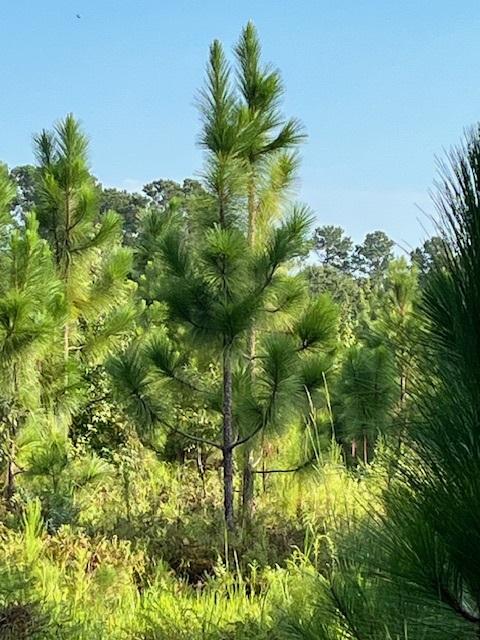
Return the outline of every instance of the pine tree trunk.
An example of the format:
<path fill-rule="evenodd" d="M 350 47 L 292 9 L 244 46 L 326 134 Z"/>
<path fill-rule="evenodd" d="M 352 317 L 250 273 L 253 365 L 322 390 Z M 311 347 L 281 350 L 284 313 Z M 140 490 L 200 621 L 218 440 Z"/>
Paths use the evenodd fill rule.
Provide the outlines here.
<path fill-rule="evenodd" d="M 227 528 L 232 533 L 234 529 L 233 481 L 233 448 L 232 450 L 233 438 L 232 407 L 233 400 L 232 391 L 232 367 L 230 350 L 226 347 L 224 352 L 223 361 L 223 457 L 224 479 L 224 515 Z"/>
<path fill-rule="evenodd" d="M 254 492 L 254 480 L 255 478 L 253 464 L 253 449 L 251 443 L 245 445 L 244 461 L 242 479 L 242 515 L 243 523 L 247 524 L 250 522 L 252 515 Z M 256 226 L 255 177 L 252 169 L 248 187 L 248 240 L 249 246 L 253 249 L 256 239 Z M 249 366 L 253 385 L 254 371 L 254 358 L 256 350 L 256 336 L 255 329 L 252 325 L 247 338 L 247 355 L 249 359 Z"/>
<path fill-rule="evenodd" d="M 244 454 L 242 484 L 242 495 L 243 523 L 248 525 L 251 518 L 254 494 L 254 478 L 253 455 L 252 448 L 247 444 Z"/>
<path fill-rule="evenodd" d="M 63 329 L 63 345 L 64 367 L 64 381 L 65 389 L 68 387 L 69 381 L 68 365 L 70 348 L 70 332 L 69 319 L 68 314 L 65 321 L 65 325 Z M 68 293 L 68 285 L 69 275 L 70 271 L 68 261 L 68 255 L 66 258 L 67 261 L 65 265 L 64 270 L 63 276 L 65 289 Z M 71 310 L 67 309 L 67 313 Z"/>
<path fill-rule="evenodd" d="M 15 493 L 16 476 L 15 471 L 16 444 L 15 442 L 17 427 L 15 418 L 13 418 L 10 425 L 9 432 L 8 458 L 7 465 L 7 474 L 5 488 L 5 498 L 7 509 L 11 511 L 13 508 L 13 500 Z"/>
<path fill-rule="evenodd" d="M 15 484 L 14 463 L 10 456 L 9 458 L 7 468 L 7 475 L 5 491 L 5 498 L 7 505 L 8 509 L 11 510 L 13 503 L 13 497 L 15 493 Z"/>
<path fill-rule="evenodd" d="M 253 447 L 249 441 L 245 446 L 244 460 L 242 480 L 242 513 L 243 523 L 248 525 L 252 516 L 254 493 L 254 482 Z M 252 379 L 252 384 L 254 384 L 254 369 L 253 360 L 256 349 L 256 336 L 254 328 L 252 326 L 247 339 L 247 352 L 249 359 L 250 374 Z"/>
<path fill-rule="evenodd" d="M 398 437 L 398 450 L 397 455 L 400 456 L 401 447 L 406 428 L 406 417 L 405 408 L 407 396 L 407 377 L 405 372 L 402 368 L 400 379 L 400 414 L 401 422 Z"/>
<path fill-rule="evenodd" d="M 249 179 L 248 190 L 248 243 L 250 247 L 254 247 L 256 240 L 256 228 L 257 220 L 256 222 L 257 207 L 255 199 L 256 190 L 256 186 L 255 175 L 252 167 Z"/>
<path fill-rule="evenodd" d="M 354 461 L 357 455 L 357 445 L 356 440 L 352 440 L 351 447 L 351 456 Z"/>
<path fill-rule="evenodd" d="M 19 418 L 16 414 L 15 405 L 12 404 L 7 420 L 8 430 L 7 473 L 5 489 L 5 497 L 8 510 L 13 510 L 13 500 L 16 488 L 15 457 L 16 459 L 16 439 L 18 431 L 18 422 Z M 18 368 L 15 362 L 12 369 L 12 377 L 15 400 L 19 398 L 19 389 Z"/>

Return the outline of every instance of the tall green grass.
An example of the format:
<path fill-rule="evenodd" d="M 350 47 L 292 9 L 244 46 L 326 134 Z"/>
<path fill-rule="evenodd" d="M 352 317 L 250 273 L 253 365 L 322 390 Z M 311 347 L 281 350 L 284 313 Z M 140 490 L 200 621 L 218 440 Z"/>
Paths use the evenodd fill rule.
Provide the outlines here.
<path fill-rule="evenodd" d="M 319 454 L 315 469 L 306 474 L 276 474 L 269 477 L 267 491 L 258 495 L 253 529 L 226 543 L 221 522 L 221 482 L 216 470 L 207 473 L 205 494 L 194 469 L 176 467 L 149 458 L 131 481 L 131 513 L 122 512 L 122 488 L 113 475 L 103 478 L 103 485 L 95 488 L 95 504 L 89 504 L 83 488 L 79 488 L 77 520 L 50 532 L 45 523 L 45 507 L 28 486 L 28 479 L 23 480 L 25 496 L 30 492 L 21 522 L 14 526 L 0 525 L 0 637 L 22 640 L 60 638 L 82 640 L 107 639 L 176 640 L 272 639 L 285 637 L 284 614 L 300 605 L 306 613 L 308 585 L 335 556 L 331 528 L 347 526 L 376 495 L 369 487 L 378 485 L 378 478 L 355 476 L 344 468 L 339 451 L 332 447 L 325 456 Z"/>

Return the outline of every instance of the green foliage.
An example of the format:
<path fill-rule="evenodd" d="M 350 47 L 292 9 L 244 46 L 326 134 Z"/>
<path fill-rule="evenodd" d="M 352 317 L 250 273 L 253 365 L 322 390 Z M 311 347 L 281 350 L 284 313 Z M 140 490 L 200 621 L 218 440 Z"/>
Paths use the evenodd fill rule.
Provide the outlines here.
<path fill-rule="evenodd" d="M 412 263 L 416 265 L 419 271 L 422 282 L 424 282 L 426 277 L 432 268 L 436 265 L 439 260 L 441 261 L 445 248 L 442 238 L 438 236 L 433 236 L 426 240 L 421 247 L 418 247 L 413 250 L 410 255 Z"/>
<path fill-rule="evenodd" d="M 134 242 L 138 229 L 139 222 L 143 211 L 147 208 L 148 200 L 144 195 L 137 193 L 130 193 L 124 190 L 120 190 L 113 188 L 105 188 L 99 187 L 100 191 L 99 200 L 99 214 L 108 214 L 108 212 L 114 211 L 121 217 L 123 224 L 124 240 L 126 244 L 130 245 Z"/>
<path fill-rule="evenodd" d="M 51 246 L 60 277 L 65 283 L 70 318 L 75 319 L 83 312 L 89 303 L 98 305 L 98 298 L 111 300 L 112 288 L 118 287 L 130 269 L 127 250 L 119 249 L 108 257 L 99 255 L 98 249 L 113 248 L 120 235 L 121 225 L 119 216 L 111 210 L 99 217 L 97 194 L 93 180 L 89 172 L 87 154 L 87 139 L 73 115 L 69 115 L 57 124 L 53 132 L 44 131 L 35 138 L 36 157 L 39 163 L 39 203 L 36 209 L 42 230 Z"/>
<path fill-rule="evenodd" d="M 339 394 L 341 398 L 341 417 L 343 437 L 353 441 L 365 439 L 371 443 L 375 442 L 378 436 L 387 432 L 391 424 L 395 390 L 394 367 L 391 355 L 385 347 L 381 346 L 374 348 L 356 345 L 348 350 L 343 361 L 339 384 Z M 364 461 L 368 462 L 368 451 L 364 450 Z"/>
<path fill-rule="evenodd" d="M 316 600 L 312 614 L 305 620 L 295 618 L 289 628 L 290 636 L 297 638 L 321 637 L 418 638 L 475 638 L 479 632 L 478 557 L 474 551 L 478 544 L 477 499 L 478 455 L 478 328 L 474 321 L 478 302 L 479 251 L 478 164 L 480 153 L 479 131 L 475 130 L 469 134 L 465 143 L 450 155 L 450 168 L 443 167 L 437 200 L 443 231 L 442 250 L 426 281 L 418 309 L 422 320 L 415 339 L 419 371 L 411 391 L 417 411 L 410 420 L 403 450 L 395 464 L 382 498 L 382 510 L 370 512 L 369 517 L 337 537 L 336 561 L 315 588 Z M 412 291 L 403 266 L 400 262 L 392 271 L 392 294 L 397 312 L 412 303 Z"/>
<path fill-rule="evenodd" d="M 385 272 L 392 257 L 393 242 L 383 231 L 376 231 L 366 235 L 363 244 L 356 247 L 352 260 L 355 268 L 361 273 L 365 274 L 374 279 L 380 278 Z"/>
<path fill-rule="evenodd" d="M 13 168 L 10 172 L 10 179 L 16 188 L 16 192 L 15 197 L 10 204 L 15 218 L 24 218 L 26 214 L 32 211 L 37 203 L 38 199 L 37 180 L 38 182 L 38 168 L 32 165 L 22 165 Z"/>
<path fill-rule="evenodd" d="M 338 321 L 338 314 L 336 306 L 332 302 L 328 295 L 325 294 L 312 301 L 299 319 L 295 327 L 295 332 L 299 337 L 301 345 L 301 349 L 311 349 L 322 348 L 326 350 L 335 346 L 336 333 Z"/>
<path fill-rule="evenodd" d="M 7 168 L 2 164 L 0 164 L 0 224 L 3 226 L 9 219 L 10 207 L 15 195 L 15 188 L 9 177 Z"/>
<path fill-rule="evenodd" d="M 314 236 L 314 249 L 323 264 L 348 273 L 351 268 L 351 253 L 353 246 L 352 239 L 344 235 L 344 230 L 340 227 L 329 225 L 325 225 L 315 229 Z"/>
<path fill-rule="evenodd" d="M 323 225 L 309 238 L 312 212 L 289 201 L 298 167 L 297 147 L 304 137 L 299 121 L 282 115 L 283 86 L 279 72 L 263 62 L 256 28 L 248 22 L 235 47 L 232 69 L 218 40 L 211 45 L 205 86 L 199 96 L 205 161 L 202 181 L 155 180 L 137 194 L 102 188 L 89 171 L 87 137 L 72 114 L 34 138 L 37 166 L 0 167 L 0 478 L 0 637 L 9 639 L 142 640 L 192 639 L 323 640 L 447 640 L 480 636 L 480 448 L 478 444 L 480 369 L 480 196 L 480 129 L 473 129 L 443 167 L 438 184 L 439 233 L 405 259 L 393 258 L 394 243 L 381 230 L 370 233 L 356 247 L 340 227 Z M 305 262 L 312 247 L 319 262 Z"/>

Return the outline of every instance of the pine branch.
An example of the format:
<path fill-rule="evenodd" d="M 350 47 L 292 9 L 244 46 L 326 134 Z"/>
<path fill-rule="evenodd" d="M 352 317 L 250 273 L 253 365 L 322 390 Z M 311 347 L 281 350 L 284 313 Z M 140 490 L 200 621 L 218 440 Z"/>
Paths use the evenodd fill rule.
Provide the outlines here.
<path fill-rule="evenodd" d="M 222 445 L 211 440 L 192 435 L 177 428 L 168 423 L 164 420 L 157 417 L 157 421 L 165 426 L 170 432 L 181 436 L 193 441 L 194 442 L 210 446 L 222 451 L 224 449 Z"/>
<path fill-rule="evenodd" d="M 266 410 L 260 423 L 250 434 L 242 438 L 236 440 L 231 446 L 232 450 L 246 443 L 256 436 L 262 429 L 266 428 L 268 421 L 267 417 L 272 410 L 278 390 L 278 382 L 276 382 L 273 388 L 270 398 L 267 410 Z"/>
<path fill-rule="evenodd" d="M 279 473 L 294 473 L 300 471 L 309 466 L 315 461 L 316 457 L 313 456 L 307 460 L 299 465 L 295 467 L 286 469 L 271 469 L 257 470 L 253 470 L 253 473 L 257 474 L 264 475 Z"/>
<path fill-rule="evenodd" d="M 190 390 L 205 396 L 210 393 L 208 389 L 203 389 L 195 385 L 189 381 L 176 375 L 173 371 L 169 372 L 164 372 L 167 378 Z"/>
<path fill-rule="evenodd" d="M 262 430 L 266 425 L 265 420 L 263 420 L 260 425 L 257 426 L 249 435 L 235 441 L 231 446 L 232 450 L 237 447 L 243 444 L 244 444 L 250 440 Z"/>
<path fill-rule="evenodd" d="M 480 624 L 480 617 L 471 613 L 465 609 L 462 605 L 449 591 L 446 587 L 440 585 L 440 594 L 442 602 L 443 602 L 453 609 L 453 611 L 469 622 L 476 625 Z"/>

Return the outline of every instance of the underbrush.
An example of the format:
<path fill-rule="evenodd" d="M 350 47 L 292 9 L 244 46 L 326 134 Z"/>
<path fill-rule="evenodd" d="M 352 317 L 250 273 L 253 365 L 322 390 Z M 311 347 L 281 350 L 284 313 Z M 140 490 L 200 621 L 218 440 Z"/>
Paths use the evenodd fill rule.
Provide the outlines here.
<path fill-rule="evenodd" d="M 252 522 L 228 540 L 222 523 L 220 478 L 217 471 L 209 471 L 202 483 L 194 466 L 162 463 L 146 453 L 138 473 L 130 475 L 128 487 L 113 465 L 95 486 L 78 486 L 68 495 L 75 517 L 53 529 L 48 523 L 59 521 L 54 512 L 56 501 L 42 502 L 42 482 L 23 479 L 20 493 L 24 499 L 16 515 L 6 514 L 0 530 L 0 637 L 19 640 L 60 638 L 80 640 L 126 639 L 141 640 L 182 640 L 285 639 L 283 620 L 286 612 L 300 604 L 306 615 L 308 583 L 332 561 L 334 551 L 329 533 L 332 527 L 346 526 L 374 494 L 370 487 L 380 485 L 376 478 L 367 480 L 346 471 L 335 454 L 308 475 L 273 476 L 257 495 Z"/>
<path fill-rule="evenodd" d="M 314 569 L 307 558 L 297 552 L 287 562 L 285 568 L 265 568 L 261 570 L 254 564 L 249 567 L 248 575 L 244 576 L 238 568 L 219 561 L 213 574 L 194 586 L 185 579 L 180 579 L 164 562 L 151 560 L 148 567 L 144 554 L 132 551 L 131 543 L 117 539 L 90 538 L 65 526 L 54 535 L 46 533 L 40 518 L 39 503 L 31 503 L 27 508 L 24 530 L 20 532 L 2 529 L 2 549 L 0 555 L 0 637 L 19 640 L 61 638 L 92 640 L 134 638 L 140 640 L 194 639 L 217 640 L 228 638 L 274 638 L 285 605 L 302 586 L 305 576 Z"/>

